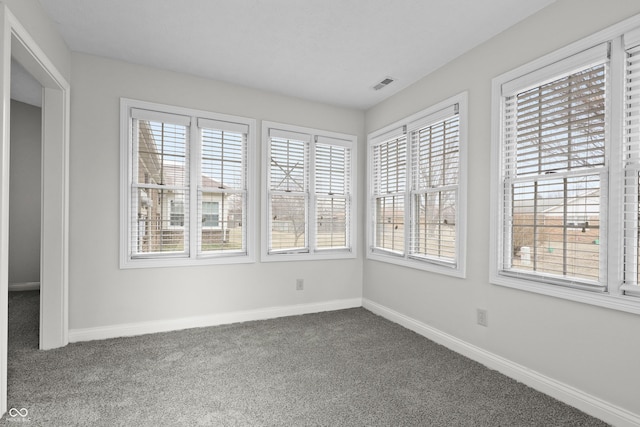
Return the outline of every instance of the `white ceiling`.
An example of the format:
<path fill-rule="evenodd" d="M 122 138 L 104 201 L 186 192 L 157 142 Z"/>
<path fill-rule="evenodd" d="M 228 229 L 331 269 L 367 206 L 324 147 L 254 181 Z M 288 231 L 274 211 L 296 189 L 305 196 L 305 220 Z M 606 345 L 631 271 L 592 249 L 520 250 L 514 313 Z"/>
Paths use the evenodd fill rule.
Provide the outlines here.
<path fill-rule="evenodd" d="M 39 0 L 58 27 L 71 50 L 177 71 L 321 102 L 363 109 L 369 108 L 472 48 L 553 2 L 552 0 L 195 0 Z M 395 82 L 379 91 L 371 88 L 387 76 L 395 78 Z"/>

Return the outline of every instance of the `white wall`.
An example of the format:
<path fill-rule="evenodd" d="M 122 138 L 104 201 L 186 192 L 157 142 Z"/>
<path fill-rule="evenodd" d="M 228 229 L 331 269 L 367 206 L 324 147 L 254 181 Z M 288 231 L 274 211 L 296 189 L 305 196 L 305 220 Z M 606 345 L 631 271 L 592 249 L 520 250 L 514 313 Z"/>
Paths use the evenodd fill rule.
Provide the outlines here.
<path fill-rule="evenodd" d="M 640 316 L 501 287 L 489 284 L 490 139 L 491 79 L 503 73 L 640 12 L 640 2 L 633 0 L 559 0 L 552 5 L 457 59 L 398 94 L 367 111 L 365 128 L 370 132 L 465 90 L 469 90 L 469 174 L 467 279 L 458 279 L 372 261 L 364 261 L 364 297 L 479 347 L 581 390 L 634 413 L 640 415 L 640 370 L 636 369 L 640 347 L 637 333 L 640 329 Z M 476 308 L 487 308 L 489 328 L 476 325 Z"/>
<path fill-rule="evenodd" d="M 181 74 L 144 67 L 74 52 L 72 56 L 73 85 L 72 90 L 70 172 L 70 330 L 75 330 L 140 322 L 151 322 L 299 304 L 311 304 L 362 297 L 362 258 L 331 261 L 286 262 L 189 267 L 120 270 L 118 266 L 119 234 L 119 98 L 124 97 L 253 118 L 258 120 L 256 132 L 260 131 L 261 120 L 269 120 L 358 135 L 360 141 L 364 141 L 364 112 L 324 105 Z M 305 279 L 305 291 L 295 291 L 296 277 Z M 255 221 L 254 230 L 258 233 L 259 221 Z"/>
<path fill-rule="evenodd" d="M 10 180 L 9 283 L 40 282 L 40 277 L 41 177 L 41 108 L 20 102 L 11 100 L 11 155 Z"/>

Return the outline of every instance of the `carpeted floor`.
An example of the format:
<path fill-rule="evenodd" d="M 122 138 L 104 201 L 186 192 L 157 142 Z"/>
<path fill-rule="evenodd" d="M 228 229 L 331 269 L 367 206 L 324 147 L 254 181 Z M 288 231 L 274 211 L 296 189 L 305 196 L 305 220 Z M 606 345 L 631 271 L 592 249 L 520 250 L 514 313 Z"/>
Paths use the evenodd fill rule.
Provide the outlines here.
<path fill-rule="evenodd" d="M 470 360 L 363 309 L 355 309 L 143 336 L 72 344 L 62 349 L 37 351 L 38 292 L 10 293 L 9 407 L 17 410 L 1 419 L 8 425 L 62 426 L 470 426 L 602 426 L 606 424 Z M 29 412 L 24 417 L 16 412 L 23 408 Z"/>

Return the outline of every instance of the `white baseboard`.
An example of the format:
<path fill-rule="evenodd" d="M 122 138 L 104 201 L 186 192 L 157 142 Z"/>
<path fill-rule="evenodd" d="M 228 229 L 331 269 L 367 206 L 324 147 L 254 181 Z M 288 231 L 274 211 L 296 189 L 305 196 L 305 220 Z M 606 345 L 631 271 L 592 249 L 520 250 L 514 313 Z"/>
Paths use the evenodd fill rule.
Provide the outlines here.
<path fill-rule="evenodd" d="M 527 385 L 535 389 L 615 426 L 624 427 L 640 426 L 640 415 L 631 412 L 602 400 L 564 383 L 558 381 L 471 344 L 414 319 L 367 299 L 363 299 L 363 307 L 370 311 L 419 334 L 454 351 Z"/>
<path fill-rule="evenodd" d="M 9 283 L 8 288 L 9 292 L 18 291 L 26 291 L 39 290 L 40 288 L 40 282 L 12 282 L 14 283 Z"/>
<path fill-rule="evenodd" d="M 353 299 L 337 300 L 325 302 L 268 308 L 185 318 L 147 322 L 134 323 L 92 328 L 74 329 L 69 329 L 69 342 L 87 341 L 171 331 L 200 327 L 204 327 L 259 320 L 345 309 L 363 306 L 361 297 Z"/>

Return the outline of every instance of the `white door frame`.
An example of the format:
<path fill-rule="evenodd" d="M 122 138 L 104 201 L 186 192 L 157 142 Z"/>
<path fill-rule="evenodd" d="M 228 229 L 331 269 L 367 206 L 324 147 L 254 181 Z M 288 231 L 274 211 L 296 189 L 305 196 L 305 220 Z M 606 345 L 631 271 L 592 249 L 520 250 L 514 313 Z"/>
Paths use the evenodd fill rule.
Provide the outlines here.
<path fill-rule="evenodd" d="M 7 411 L 7 358 L 8 316 L 8 258 L 9 204 L 10 128 L 10 81 L 12 56 L 43 85 L 42 124 L 42 178 L 40 310 L 40 349 L 48 349 L 68 345 L 68 230 L 69 134 L 70 124 L 69 120 L 70 88 L 68 83 L 26 30 L 4 4 L 0 4 L 0 221 L 0 416 Z"/>

